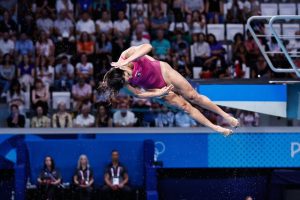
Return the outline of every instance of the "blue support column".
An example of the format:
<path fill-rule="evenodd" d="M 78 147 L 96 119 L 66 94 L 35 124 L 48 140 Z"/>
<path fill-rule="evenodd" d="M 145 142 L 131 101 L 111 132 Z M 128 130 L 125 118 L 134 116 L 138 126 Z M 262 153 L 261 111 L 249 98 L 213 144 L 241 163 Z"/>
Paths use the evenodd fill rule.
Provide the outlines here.
<path fill-rule="evenodd" d="M 27 159 L 27 150 L 26 145 L 24 141 L 23 137 L 18 139 L 16 147 L 17 155 L 17 159 L 15 167 L 15 199 L 20 200 L 25 200 L 26 187 L 27 167 L 26 163 Z"/>
<path fill-rule="evenodd" d="M 146 199 L 149 200 L 158 200 L 157 184 L 157 180 L 156 169 L 153 165 L 154 159 L 154 153 L 155 149 L 154 142 L 153 140 L 145 140 L 144 143 L 144 159 L 145 173 L 144 171 L 145 181 Z"/>

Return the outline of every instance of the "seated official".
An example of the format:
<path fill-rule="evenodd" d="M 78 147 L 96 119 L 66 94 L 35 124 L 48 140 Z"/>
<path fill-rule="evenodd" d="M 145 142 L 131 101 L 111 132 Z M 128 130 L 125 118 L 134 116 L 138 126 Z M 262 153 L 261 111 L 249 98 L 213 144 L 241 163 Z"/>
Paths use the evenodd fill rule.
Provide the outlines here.
<path fill-rule="evenodd" d="M 123 200 L 127 200 L 131 199 L 130 197 L 131 189 L 128 185 L 128 181 L 129 179 L 128 174 L 126 169 L 119 161 L 119 153 L 117 150 L 113 150 L 112 153 L 112 161 L 107 167 L 105 171 L 104 180 L 105 184 L 102 189 L 104 200 L 112 200 L 116 199 Z"/>
<path fill-rule="evenodd" d="M 53 158 L 49 156 L 46 156 L 44 162 L 44 166 L 40 173 L 40 174 L 37 180 L 38 182 L 38 186 L 40 194 L 40 198 L 38 199 L 45 200 L 55 200 L 56 198 L 57 191 L 61 183 L 61 175 L 59 171 L 55 168 L 55 164 Z"/>
<path fill-rule="evenodd" d="M 94 179 L 93 171 L 90 166 L 89 163 L 88 157 L 85 155 L 81 155 L 79 158 L 77 168 L 74 176 L 73 179 L 75 185 L 76 195 L 79 199 L 80 200 L 91 200 L 92 196 Z"/>

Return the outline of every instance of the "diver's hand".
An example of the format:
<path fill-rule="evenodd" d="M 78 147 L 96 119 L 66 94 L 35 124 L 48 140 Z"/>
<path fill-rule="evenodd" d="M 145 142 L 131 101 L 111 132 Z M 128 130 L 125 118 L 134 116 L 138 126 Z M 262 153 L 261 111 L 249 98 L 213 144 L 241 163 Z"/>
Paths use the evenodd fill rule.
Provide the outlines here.
<path fill-rule="evenodd" d="M 112 66 L 116 68 L 124 69 L 129 63 L 128 61 L 124 60 L 120 60 L 117 62 L 112 62 L 111 65 Z"/>
<path fill-rule="evenodd" d="M 164 87 L 160 89 L 159 88 L 158 95 L 158 96 L 162 96 L 166 95 L 170 92 L 171 92 L 173 88 L 174 90 L 174 87 L 171 83 L 170 85 Z"/>

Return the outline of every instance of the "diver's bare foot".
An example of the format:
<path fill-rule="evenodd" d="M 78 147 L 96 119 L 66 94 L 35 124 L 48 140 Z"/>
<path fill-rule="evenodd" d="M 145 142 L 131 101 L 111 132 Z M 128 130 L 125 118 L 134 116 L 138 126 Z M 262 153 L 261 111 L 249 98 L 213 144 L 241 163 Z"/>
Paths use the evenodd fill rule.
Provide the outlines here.
<path fill-rule="evenodd" d="M 234 132 L 230 129 L 224 128 L 220 126 L 216 126 L 214 130 L 224 135 L 225 137 L 230 135 Z"/>
<path fill-rule="evenodd" d="M 229 123 L 231 127 L 236 128 L 240 126 L 239 120 L 230 115 L 229 114 L 226 118 L 225 116 L 225 120 Z"/>

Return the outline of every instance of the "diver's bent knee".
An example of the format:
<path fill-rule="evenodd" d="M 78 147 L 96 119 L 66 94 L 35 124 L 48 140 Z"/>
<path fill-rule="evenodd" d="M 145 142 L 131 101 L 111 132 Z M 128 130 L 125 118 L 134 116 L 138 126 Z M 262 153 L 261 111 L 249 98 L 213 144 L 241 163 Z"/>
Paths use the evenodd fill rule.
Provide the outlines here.
<path fill-rule="evenodd" d="M 188 113 L 190 113 L 192 109 L 192 107 L 189 103 L 185 102 L 180 105 L 180 106 L 182 110 Z"/>

